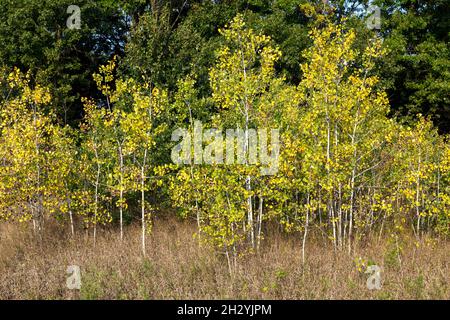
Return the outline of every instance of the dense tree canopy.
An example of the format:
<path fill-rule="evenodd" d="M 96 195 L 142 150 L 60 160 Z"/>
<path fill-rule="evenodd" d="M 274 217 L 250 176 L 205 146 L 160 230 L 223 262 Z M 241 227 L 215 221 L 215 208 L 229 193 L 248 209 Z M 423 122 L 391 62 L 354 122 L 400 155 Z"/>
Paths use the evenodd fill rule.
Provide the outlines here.
<path fill-rule="evenodd" d="M 381 7 L 381 28 L 379 32 L 389 53 L 378 68 L 381 84 L 387 89 L 392 107 L 392 113 L 414 120 L 418 114 L 429 115 L 442 132 L 449 132 L 449 53 L 448 42 L 449 6 L 447 1 L 380 0 L 371 2 L 363 0 L 339 0 L 327 1 L 287 0 L 270 1 L 260 0 L 184 1 L 180 0 L 88 1 L 38 1 L 32 0 L 6 1 L 0 2 L 0 39 L 2 43 L 0 50 L 0 64 L 10 67 L 15 66 L 24 71 L 31 70 L 34 81 L 50 88 L 55 98 L 53 107 L 62 123 L 71 123 L 80 119 L 82 112 L 81 97 L 100 95 L 90 75 L 114 55 L 121 57 L 119 70 L 124 75 L 140 78 L 144 75 L 149 82 L 168 88 L 172 93 L 179 79 L 193 72 L 197 74 L 197 85 L 204 94 L 209 93 L 208 70 L 214 58 L 215 48 L 224 41 L 218 30 L 239 13 L 243 13 L 249 26 L 269 36 L 283 54 L 276 66 L 278 72 L 283 73 L 289 83 L 297 84 L 301 78 L 300 63 L 304 61 L 299 53 L 311 44 L 307 35 L 311 27 L 311 17 L 308 13 L 308 7 L 315 7 L 322 12 L 328 14 L 334 11 L 334 18 L 338 21 L 347 18 L 346 22 L 354 28 L 358 34 L 356 44 L 362 47 L 367 46 L 371 34 L 379 31 L 366 29 L 365 19 L 372 13 L 366 10 L 371 3 Z M 82 22 L 80 30 L 68 30 L 65 22 L 70 15 L 66 12 L 69 5 L 80 5 Z"/>
<path fill-rule="evenodd" d="M 415 116 L 419 113 L 430 116 L 443 132 L 450 132 L 450 59 L 449 37 L 450 27 L 450 5 L 446 0 L 428 1 L 419 1 L 403 0 L 401 1 L 375 1 L 382 8 L 383 18 L 383 25 L 381 32 L 385 40 L 386 45 L 391 51 L 380 72 L 389 90 L 389 95 L 394 111 L 398 111 L 402 115 Z"/>
<path fill-rule="evenodd" d="M 445 26 L 446 3 L 437 1 L 433 7 L 418 1 L 379 1 L 383 14 L 381 29 L 368 29 L 365 22 L 367 2 L 282 0 L 190 1 L 79 1 L 82 20 L 81 29 L 66 29 L 68 1 L 54 2 L 23 0 L 16 5 L 11 1 L 1 2 L 0 94 L 0 219 L 22 223 L 31 222 L 36 232 L 43 230 L 45 221 L 52 220 L 68 225 L 72 234 L 81 226 L 92 232 L 94 245 L 99 225 L 117 224 L 124 239 L 124 225 L 139 219 L 142 228 L 141 251 L 146 255 L 146 234 L 151 231 L 152 221 L 165 210 L 196 221 L 198 239 L 225 255 L 232 274 L 240 255 L 259 251 L 268 221 L 284 231 L 302 235 L 302 257 L 305 262 L 305 243 L 313 226 L 330 241 L 335 250 L 351 250 L 370 235 L 385 233 L 397 243 L 399 233 L 406 229 L 419 238 L 426 232 L 445 237 L 450 235 L 450 147 L 448 138 L 437 130 L 447 131 L 449 115 L 448 102 L 448 34 Z"/>
<path fill-rule="evenodd" d="M 92 78 L 92 74 L 97 71 L 99 66 L 107 61 L 115 54 L 122 54 L 125 44 L 125 38 L 129 23 L 123 13 L 116 7 L 100 1 L 56 1 L 21 0 L 17 1 L 0 1 L 0 40 L 2 44 L 0 51 L 0 63 L 9 67 L 17 67 L 24 71 L 31 71 L 34 83 L 40 83 L 50 88 L 55 99 L 52 107 L 62 123 L 81 118 L 81 97 L 97 95 L 95 84 Z M 66 9 L 71 5 L 78 5 L 81 10 L 81 29 L 68 29 L 65 22 L 70 16 Z"/>

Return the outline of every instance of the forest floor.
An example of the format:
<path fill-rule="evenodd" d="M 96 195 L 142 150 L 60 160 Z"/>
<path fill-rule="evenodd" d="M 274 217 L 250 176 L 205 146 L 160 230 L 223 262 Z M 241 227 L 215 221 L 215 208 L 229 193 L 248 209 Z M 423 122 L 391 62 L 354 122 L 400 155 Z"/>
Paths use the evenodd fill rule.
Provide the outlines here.
<path fill-rule="evenodd" d="M 142 257 L 140 245 L 140 230 L 138 225 L 125 228 L 125 238 L 121 243 L 116 230 L 99 231 L 95 248 L 91 236 L 80 230 L 73 239 L 58 228 L 47 227 L 47 232 L 40 239 L 25 227 L 12 224 L 0 225 L 0 299 L 450 299 L 450 242 L 426 237 L 418 241 L 412 237 L 403 238 L 397 245 L 386 239 L 360 242 L 351 254 L 344 252 L 335 253 L 328 239 L 308 239 L 306 249 L 306 263 L 301 262 L 301 236 L 287 236 L 276 230 L 267 235 L 259 254 L 248 254 L 239 258 L 237 270 L 230 276 L 225 257 L 199 246 L 193 235 L 196 227 L 189 223 L 171 219 L 155 222 L 152 235 L 148 236 L 147 257 Z M 381 269 L 381 290 L 369 290 L 366 283 L 369 276 L 354 262 L 360 260 L 378 265 Z M 81 266 L 81 290 L 70 290 L 66 287 L 67 269 L 71 265 Z"/>

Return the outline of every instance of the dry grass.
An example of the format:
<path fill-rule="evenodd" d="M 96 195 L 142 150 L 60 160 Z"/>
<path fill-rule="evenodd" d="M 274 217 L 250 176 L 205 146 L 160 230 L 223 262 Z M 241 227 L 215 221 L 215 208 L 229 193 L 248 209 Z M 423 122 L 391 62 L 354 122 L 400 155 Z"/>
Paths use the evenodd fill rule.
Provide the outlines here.
<path fill-rule="evenodd" d="M 384 241 L 369 241 L 358 247 L 352 255 L 341 253 L 335 254 L 332 248 L 320 240 L 309 240 L 307 248 L 307 261 L 303 267 L 301 261 L 300 239 L 285 236 L 274 231 L 268 236 L 261 254 L 241 257 L 238 269 L 231 279 L 225 258 L 214 254 L 204 247 L 200 247 L 192 236 L 195 227 L 187 223 L 171 220 L 156 223 L 153 235 L 148 238 L 148 258 L 142 258 L 139 245 L 140 229 L 131 225 L 126 231 L 126 239 L 121 244 L 115 231 L 101 231 L 94 249 L 91 238 L 80 232 L 73 240 L 56 230 L 48 230 L 43 239 L 38 239 L 22 227 L 14 225 L 4 225 L 0 227 L 0 299 L 450 299 L 449 269 L 450 265 L 450 242 L 423 239 L 416 247 L 413 240 L 405 241 L 399 260 L 395 247 Z M 359 257 L 372 261 L 382 268 L 383 285 L 381 290 L 368 290 L 366 286 L 367 275 L 359 272 L 355 266 L 354 259 Z M 80 265 L 82 273 L 82 287 L 79 292 L 66 289 L 66 268 L 70 265 Z"/>

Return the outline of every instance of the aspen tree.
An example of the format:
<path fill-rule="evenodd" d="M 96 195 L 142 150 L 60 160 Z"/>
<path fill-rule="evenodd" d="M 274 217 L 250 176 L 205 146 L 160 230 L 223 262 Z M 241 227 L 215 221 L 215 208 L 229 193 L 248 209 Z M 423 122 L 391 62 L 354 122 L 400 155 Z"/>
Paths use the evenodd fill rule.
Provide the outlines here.
<path fill-rule="evenodd" d="M 48 168 L 47 179 L 48 182 L 45 190 L 46 206 L 46 211 L 57 219 L 62 219 L 64 222 L 68 217 L 69 221 L 71 235 L 74 236 L 75 230 L 75 225 L 74 216 L 76 213 L 73 206 L 74 197 L 79 186 L 78 172 L 79 164 L 76 159 L 77 153 L 73 131 L 68 127 L 61 127 L 56 125 L 51 127 L 51 147 L 46 150 Z"/>
<path fill-rule="evenodd" d="M 294 199 L 302 196 L 304 208 L 295 207 L 294 219 L 285 217 L 281 221 L 289 228 L 299 230 L 295 222 L 305 225 L 304 240 L 306 239 L 306 229 L 312 215 L 321 217 L 323 208 L 327 212 L 330 229 L 330 237 L 336 250 L 347 247 L 350 252 L 355 225 L 354 221 L 359 219 L 356 204 L 359 200 L 356 192 L 367 184 L 371 171 L 375 170 L 381 163 L 376 156 L 385 145 L 384 140 L 389 121 L 387 117 L 388 105 L 386 94 L 376 88 L 378 79 L 371 74 L 375 60 L 383 54 L 377 39 L 363 53 L 353 49 L 355 34 L 353 30 L 347 30 L 341 25 L 336 25 L 324 17 L 318 17 L 319 24 L 310 32 L 314 44 L 305 53 L 307 61 L 302 67 L 304 76 L 298 88 L 299 104 L 305 111 L 291 118 L 298 123 L 291 123 L 291 127 L 300 127 L 297 133 L 287 140 L 292 151 L 286 151 L 286 156 L 293 162 L 292 157 L 299 157 L 298 164 L 300 183 L 295 187 L 299 192 Z M 356 61 L 360 56 L 362 63 L 357 66 Z M 298 218 L 298 209 L 304 213 Z M 299 139 L 302 143 L 294 142 L 293 139 Z"/>
<path fill-rule="evenodd" d="M 93 235 L 94 245 L 96 242 L 97 224 L 111 222 L 111 213 L 106 210 L 104 203 L 108 201 L 107 189 L 108 183 L 107 178 L 112 166 L 111 161 L 112 156 L 110 152 L 112 144 L 109 135 L 110 133 L 105 125 L 107 113 L 106 109 L 97 107 L 92 100 L 85 100 L 85 120 L 81 127 L 82 133 L 82 143 L 80 163 L 80 171 L 82 177 L 85 182 L 83 187 L 84 191 L 79 192 L 78 197 L 79 202 L 77 205 L 81 211 L 87 226 L 93 226 Z M 86 201 L 86 194 L 90 196 L 87 198 L 92 200 Z"/>
<path fill-rule="evenodd" d="M 30 84 L 30 73 L 23 75 L 17 68 L 8 75 L 8 85 L 15 93 L 14 98 L 2 104 L 1 142 L 3 151 L 3 163 L 2 168 L 4 181 L 2 185 L 6 193 L 11 192 L 11 198 L 4 203 L 11 206 L 3 208 L 7 211 L 3 215 L 7 217 L 13 217 L 20 222 L 25 222 L 31 220 L 35 231 L 41 230 L 43 226 L 44 214 L 45 171 L 46 165 L 44 149 L 48 142 L 47 138 L 51 129 L 50 119 L 43 114 L 41 108 L 50 102 L 51 97 L 47 90 L 37 85 L 33 89 Z"/>
<path fill-rule="evenodd" d="M 219 30 L 225 39 L 227 45 L 218 51 L 217 63 L 210 71 L 210 81 L 212 89 L 212 99 L 221 111 L 215 122 L 225 127 L 230 126 L 243 128 L 245 134 L 244 141 L 244 155 L 248 157 L 247 162 L 251 165 L 249 128 L 261 126 L 265 128 L 268 124 L 261 121 L 261 109 L 264 109 L 264 95 L 269 95 L 271 91 L 271 86 L 277 85 L 282 79 L 275 79 L 274 64 L 281 56 L 279 49 L 270 46 L 270 37 L 255 34 L 252 30 L 246 27 L 242 15 L 237 15 L 227 28 Z M 246 202 L 247 210 L 247 219 L 248 237 L 252 248 L 256 249 L 255 232 L 254 205 L 258 192 L 254 183 L 255 176 L 247 173 L 245 183 L 247 198 Z"/>
<path fill-rule="evenodd" d="M 127 81 L 118 81 L 116 95 L 121 95 L 125 93 L 131 94 L 132 98 L 132 110 L 124 115 L 120 125 L 124 133 L 128 138 L 124 145 L 124 150 L 132 156 L 133 160 L 133 164 L 136 168 L 135 173 L 137 177 L 134 189 L 140 193 L 141 209 L 141 223 L 142 231 L 141 238 L 142 252 L 145 257 L 146 251 L 145 239 L 146 235 L 151 229 L 146 230 L 148 224 L 150 227 L 152 209 L 146 200 L 146 192 L 150 186 L 160 185 L 161 180 L 150 179 L 149 174 L 160 169 L 164 172 L 163 168 L 159 168 L 155 163 L 152 163 L 151 153 L 154 149 L 156 145 L 156 139 L 159 134 L 165 130 L 165 124 L 159 125 L 156 120 L 167 107 L 168 103 L 167 91 L 161 91 L 156 88 L 152 89 L 150 84 L 146 83 L 140 85 L 131 80 Z"/>
<path fill-rule="evenodd" d="M 236 144 L 229 145 L 226 139 L 216 137 L 207 143 L 214 143 L 216 150 L 227 150 L 226 158 L 220 162 L 201 164 L 195 155 L 196 151 L 194 146 L 194 157 L 186 159 L 188 167 L 181 167 L 171 181 L 170 187 L 173 201 L 186 214 L 194 212 L 203 241 L 212 244 L 226 256 L 231 275 L 236 267 L 237 259 L 243 252 L 259 249 L 262 232 L 262 223 L 267 217 L 264 213 L 265 202 L 264 197 L 270 198 L 271 190 L 266 186 L 272 180 L 272 176 L 261 176 L 262 160 L 256 158 L 252 152 L 257 151 L 275 152 L 275 150 L 263 150 L 267 146 L 250 145 L 250 129 L 259 127 L 267 129 L 278 127 L 273 118 L 283 97 L 287 92 L 282 77 L 276 78 L 274 64 L 280 55 L 279 49 L 270 47 L 270 37 L 256 34 L 245 26 L 242 16 L 237 16 L 226 29 L 220 31 L 226 39 L 226 45 L 218 53 L 217 63 L 210 71 L 212 94 L 211 101 L 219 110 L 205 126 L 221 129 L 240 130 L 245 134 L 243 138 L 243 152 L 235 156 L 235 152 L 240 150 Z M 199 104 L 191 97 L 194 91 L 192 79 L 188 79 L 180 85 L 177 103 L 183 109 L 190 126 L 186 133 L 189 141 L 195 138 L 195 125 L 194 116 L 198 113 L 193 104 Z M 191 142 L 187 149 L 191 151 Z M 287 102 L 292 97 L 285 97 Z"/>
<path fill-rule="evenodd" d="M 106 99 L 106 108 L 104 120 L 104 126 L 109 133 L 103 137 L 112 141 L 115 146 L 115 150 L 111 149 L 110 152 L 116 156 L 112 158 L 112 169 L 108 174 L 108 182 L 113 198 L 118 195 L 118 199 L 115 203 L 119 210 L 120 238 L 122 242 L 124 235 L 123 224 L 124 226 L 124 212 L 128 207 L 126 199 L 126 194 L 131 188 L 131 182 L 130 154 L 129 150 L 125 150 L 125 146 L 130 137 L 126 133 L 121 123 L 126 120 L 126 110 L 119 107 L 120 103 L 121 91 L 113 89 L 115 85 L 114 76 L 114 72 L 116 65 L 116 56 L 106 64 L 100 67 L 99 73 L 93 75 L 98 87 L 102 92 Z M 107 145 L 112 148 L 111 144 Z"/>

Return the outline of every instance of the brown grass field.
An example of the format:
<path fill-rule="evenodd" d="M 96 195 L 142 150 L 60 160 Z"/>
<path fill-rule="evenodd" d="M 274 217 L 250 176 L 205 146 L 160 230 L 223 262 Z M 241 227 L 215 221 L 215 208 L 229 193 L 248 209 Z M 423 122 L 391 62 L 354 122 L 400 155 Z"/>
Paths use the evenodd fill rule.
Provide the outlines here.
<path fill-rule="evenodd" d="M 419 241 L 412 237 L 404 237 L 400 242 L 400 250 L 386 239 L 361 242 L 351 255 L 343 252 L 335 253 L 329 242 L 319 237 L 308 239 L 305 265 L 301 261 L 301 236 L 287 236 L 274 229 L 267 236 L 260 254 L 248 254 L 238 259 L 238 270 L 230 277 L 225 257 L 216 254 L 204 246 L 200 246 L 194 237 L 195 227 L 189 223 L 171 219 L 155 222 L 153 234 L 149 236 L 147 250 L 149 255 L 143 259 L 140 249 L 140 230 L 138 226 L 128 226 L 125 239 L 121 244 L 115 231 L 99 231 L 96 247 L 92 242 L 92 237 L 81 230 L 72 238 L 61 232 L 60 228 L 48 227 L 42 238 L 34 236 L 33 232 L 22 226 L 7 224 L 0 226 L 0 299 L 450 299 L 450 242 L 438 239 L 424 238 Z M 368 275 L 358 270 L 355 261 L 358 257 L 381 267 L 382 288 L 378 290 L 369 290 L 366 285 Z M 82 284 L 80 291 L 66 289 L 66 270 L 69 265 L 80 265 Z"/>

